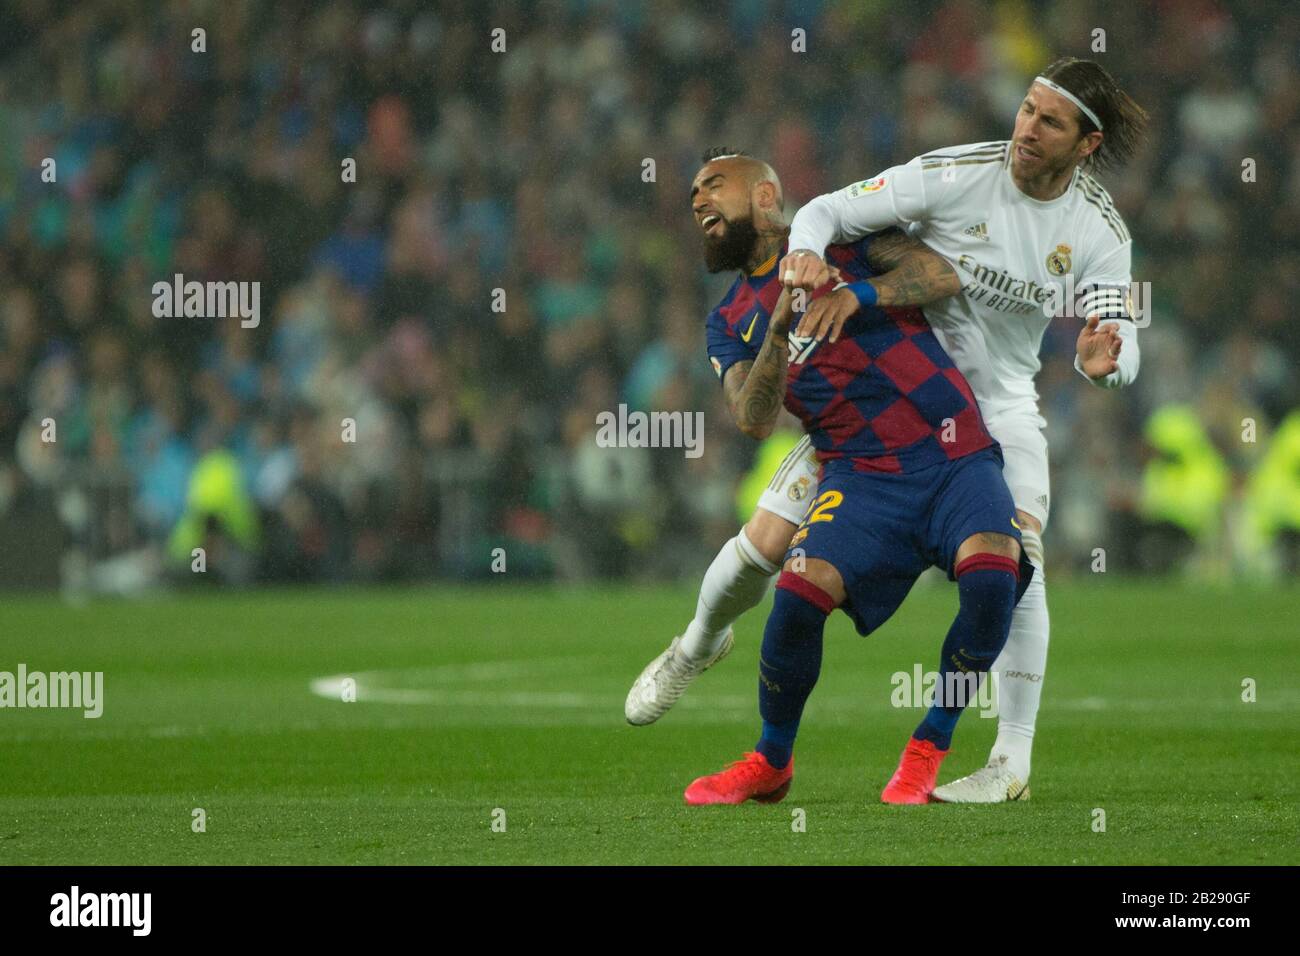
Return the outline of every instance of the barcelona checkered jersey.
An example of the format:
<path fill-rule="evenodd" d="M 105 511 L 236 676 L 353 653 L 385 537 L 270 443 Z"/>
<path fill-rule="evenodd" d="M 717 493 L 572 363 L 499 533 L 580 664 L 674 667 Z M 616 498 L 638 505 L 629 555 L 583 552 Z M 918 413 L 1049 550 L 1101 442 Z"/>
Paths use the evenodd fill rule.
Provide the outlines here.
<path fill-rule="evenodd" d="M 969 455 L 987 447 L 1000 451 L 985 426 L 970 386 L 941 346 L 918 308 L 870 307 L 852 315 L 835 343 L 793 335 L 799 316 L 792 321 L 785 406 L 802 421 L 822 462 L 849 459 L 855 471 L 910 472 Z M 706 321 L 706 338 L 711 364 L 721 380 L 735 362 L 756 359 L 782 287 L 775 271 L 786 246 L 753 274 L 740 276 Z M 871 235 L 850 244 L 827 247 L 826 258 L 849 282 L 875 275 L 866 260 Z M 813 293 L 813 300 L 833 288 L 832 283 Z"/>

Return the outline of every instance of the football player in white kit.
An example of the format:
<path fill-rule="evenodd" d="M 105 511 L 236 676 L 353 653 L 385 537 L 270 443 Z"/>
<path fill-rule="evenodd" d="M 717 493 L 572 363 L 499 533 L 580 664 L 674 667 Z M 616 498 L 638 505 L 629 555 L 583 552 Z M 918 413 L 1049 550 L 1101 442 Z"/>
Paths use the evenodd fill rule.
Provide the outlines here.
<path fill-rule="evenodd" d="M 1027 798 L 1032 742 L 1050 636 L 1041 537 L 1049 512 L 1047 448 L 1034 384 L 1042 335 L 1054 314 L 1089 316 L 1078 338 L 1075 367 L 1094 384 L 1112 389 L 1133 382 L 1140 363 L 1131 300 L 1131 238 L 1109 195 L 1085 170 L 1103 169 L 1131 157 L 1145 128 L 1146 114 L 1096 62 L 1066 58 L 1054 63 L 1032 82 L 1017 115 L 1011 140 L 939 149 L 808 203 L 792 221 L 788 254 L 779 267 L 785 286 L 812 290 L 830 278 L 823 249 L 889 227 L 900 226 L 951 262 L 963 283 L 962 294 L 924 307 L 926 318 L 974 391 L 988 428 L 1002 447 L 1006 480 L 1015 500 L 1024 546 L 1038 573 L 1015 610 L 1009 641 L 993 669 L 998 675 L 999 729 L 987 766 L 966 777 L 935 789 L 933 799 L 945 802 L 999 802 Z M 705 576 L 695 617 L 684 634 L 644 669 L 627 698 L 626 717 L 633 724 L 650 723 L 671 707 L 692 680 L 730 648 L 732 621 L 760 600 L 798 522 L 790 498 L 806 503 L 818 469 L 805 440 L 784 461 L 744 530 L 724 546 Z M 821 298 L 805 315 L 795 335 L 835 336 L 871 289 L 844 289 Z"/>

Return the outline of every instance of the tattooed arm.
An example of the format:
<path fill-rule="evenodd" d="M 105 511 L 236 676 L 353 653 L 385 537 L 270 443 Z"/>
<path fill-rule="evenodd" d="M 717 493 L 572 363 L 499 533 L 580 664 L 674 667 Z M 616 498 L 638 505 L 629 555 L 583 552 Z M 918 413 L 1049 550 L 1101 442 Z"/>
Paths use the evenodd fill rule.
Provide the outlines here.
<path fill-rule="evenodd" d="M 786 388 L 788 343 L 787 337 L 793 313 L 790 293 L 783 290 L 770 321 L 766 335 L 755 360 L 737 362 L 728 370 L 724 380 L 724 391 L 729 410 L 741 431 L 753 438 L 763 440 L 771 434 L 781 410 Z"/>
<path fill-rule="evenodd" d="M 867 304 L 885 307 L 921 306 L 961 292 L 961 280 L 949 263 L 922 243 L 898 230 L 890 230 L 873 239 L 868 247 L 867 260 L 873 270 L 883 273 L 864 280 L 857 280 L 855 286 L 871 285 L 863 291 L 872 294 Z M 810 336 L 820 341 L 829 334 L 829 342 L 836 342 L 845 324 L 864 304 L 863 299 L 849 288 L 841 288 L 818 299 L 804 314 L 796 331 L 797 336 Z"/>
<path fill-rule="evenodd" d="M 900 230 L 890 230 L 872 239 L 868 247 L 867 261 L 879 275 L 867 280 L 876 288 L 878 306 L 920 306 L 957 294 L 961 291 L 961 281 L 952 266 L 942 257 L 917 240 L 908 236 Z"/>

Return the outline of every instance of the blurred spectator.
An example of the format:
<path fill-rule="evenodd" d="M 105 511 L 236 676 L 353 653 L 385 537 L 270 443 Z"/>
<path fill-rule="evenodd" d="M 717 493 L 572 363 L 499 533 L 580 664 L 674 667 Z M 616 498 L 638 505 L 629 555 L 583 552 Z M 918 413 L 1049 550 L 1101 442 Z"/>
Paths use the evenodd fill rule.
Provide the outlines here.
<path fill-rule="evenodd" d="M 504 547 L 510 573 L 576 578 L 692 575 L 736 523 L 733 498 L 756 449 L 731 426 L 704 353 L 703 318 L 732 278 L 704 274 L 685 193 L 702 149 L 726 141 L 769 157 L 785 180 L 787 207 L 935 147 L 1005 137 L 1028 79 L 1059 55 L 1098 56 L 1152 113 L 1151 139 L 1131 164 L 1105 180 L 1135 237 L 1135 277 L 1153 284 L 1139 383 L 1123 395 L 1091 389 L 1070 367 L 1076 326 L 1062 319 L 1047 332 L 1039 381 L 1055 485 L 1049 558 L 1063 570 L 1087 568 L 1093 548 L 1139 527 L 1145 424 L 1157 409 L 1188 402 L 1242 488 L 1276 427 L 1300 401 L 1288 305 L 1300 296 L 1300 13 L 1285 3 L 1111 4 L 949 0 L 902 4 L 737 0 L 727 12 L 681 0 L 405 3 L 77 5 L 31 0 L 0 6 L 0 519 L 24 489 L 102 489 L 112 508 L 62 509 L 72 542 L 101 559 L 124 547 L 163 550 L 178 528 L 235 558 L 227 580 L 341 581 L 489 575 L 495 549 Z M 706 412 L 705 455 L 595 445 L 596 415 L 618 406 Z M 179 272 L 189 281 L 260 281 L 262 321 L 154 318 L 151 285 Z M 257 515 L 193 511 L 194 477 L 213 461 Z M 1259 446 L 1242 447 L 1241 418 L 1259 420 Z M 190 52 L 194 25 L 208 29 L 207 53 Z M 505 53 L 488 49 L 492 28 L 507 29 Z M 1107 51 L 1090 51 L 1094 26 L 1107 29 Z M 806 30 L 806 52 L 791 51 L 793 28 Z M 58 164 L 53 183 L 40 176 L 47 156 Z M 58 441 L 41 439 L 52 418 Z"/>

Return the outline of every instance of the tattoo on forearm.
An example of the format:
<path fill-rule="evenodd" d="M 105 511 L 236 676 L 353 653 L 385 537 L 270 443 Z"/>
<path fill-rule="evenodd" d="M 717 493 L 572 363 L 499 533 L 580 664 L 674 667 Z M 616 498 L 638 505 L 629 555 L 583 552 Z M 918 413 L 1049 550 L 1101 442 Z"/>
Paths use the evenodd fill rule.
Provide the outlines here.
<path fill-rule="evenodd" d="M 778 338 L 770 334 L 765 339 L 754 365 L 746 379 L 745 385 L 741 392 L 743 418 L 749 427 L 759 429 L 773 425 L 780 411 L 786 387 L 787 363 L 787 344 L 784 337 Z"/>
<path fill-rule="evenodd" d="M 911 238 L 897 228 L 890 228 L 873 236 L 868 246 L 867 256 L 869 265 L 878 273 L 884 273 L 898 268 L 907 253 L 924 247 L 919 241 Z"/>
<path fill-rule="evenodd" d="M 957 294 L 961 288 L 960 280 L 953 268 L 940 256 L 927 250 L 908 253 L 896 268 L 871 280 L 877 291 L 878 304 L 882 306 L 915 306 L 924 305 Z"/>
<path fill-rule="evenodd" d="M 728 409 L 736 423 L 740 425 L 739 403 L 744 385 L 753 366 L 754 360 L 735 362 L 727 372 L 723 382 L 725 399 Z"/>
<path fill-rule="evenodd" d="M 757 358 L 752 362 L 737 363 L 728 374 L 727 398 L 729 409 L 737 425 L 746 433 L 765 432 L 775 423 L 781 408 L 786 387 L 787 363 L 787 344 L 785 338 L 769 334 L 765 338 Z"/>
<path fill-rule="evenodd" d="M 879 306 L 904 306 L 923 305 L 960 293 L 961 281 L 949 263 L 922 243 L 898 230 L 889 230 L 872 240 L 868 248 L 868 262 L 878 275 L 870 280 L 877 290 Z"/>
<path fill-rule="evenodd" d="M 784 290 L 779 296 L 758 355 L 753 362 L 738 362 L 728 372 L 724 383 L 729 409 L 739 428 L 753 438 L 766 438 L 774 426 L 783 402 L 786 387 L 788 344 L 787 337 L 794 315 L 792 295 Z"/>

